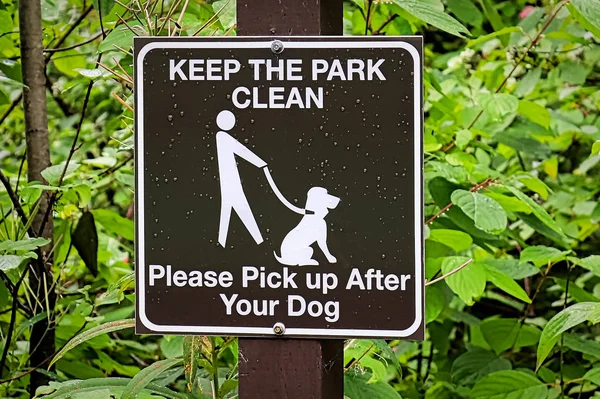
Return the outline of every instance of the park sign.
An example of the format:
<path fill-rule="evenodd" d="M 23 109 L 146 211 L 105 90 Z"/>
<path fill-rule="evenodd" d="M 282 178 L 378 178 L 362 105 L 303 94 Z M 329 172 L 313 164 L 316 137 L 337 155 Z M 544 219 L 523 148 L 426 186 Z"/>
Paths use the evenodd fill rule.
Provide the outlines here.
<path fill-rule="evenodd" d="M 187 38 L 135 38 L 136 164 L 136 213 L 137 333 L 307 337 L 401 337 L 422 339 L 424 335 L 424 295 L 422 219 L 422 37 L 289 37 Z"/>

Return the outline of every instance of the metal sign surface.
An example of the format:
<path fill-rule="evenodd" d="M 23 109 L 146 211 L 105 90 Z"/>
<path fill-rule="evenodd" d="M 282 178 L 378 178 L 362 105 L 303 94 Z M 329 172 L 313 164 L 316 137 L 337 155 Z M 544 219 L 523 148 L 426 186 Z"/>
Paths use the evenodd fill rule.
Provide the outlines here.
<path fill-rule="evenodd" d="M 135 38 L 136 112 L 136 215 L 137 333 L 313 337 L 397 337 L 424 338 L 424 283 L 422 253 L 422 37 L 385 38 L 252 38 Z"/>

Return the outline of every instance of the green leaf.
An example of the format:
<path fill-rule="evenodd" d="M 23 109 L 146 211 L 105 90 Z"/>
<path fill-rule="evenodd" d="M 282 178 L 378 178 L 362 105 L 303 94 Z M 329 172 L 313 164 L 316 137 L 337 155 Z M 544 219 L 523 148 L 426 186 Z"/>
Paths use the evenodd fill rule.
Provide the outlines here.
<path fill-rule="evenodd" d="M 115 3 L 115 0 L 92 0 L 94 8 L 99 14 L 102 18 L 103 19 L 107 17 L 112 9 Z"/>
<path fill-rule="evenodd" d="M 78 223 L 71 237 L 73 245 L 76 249 L 87 267 L 94 276 L 96 276 L 98 271 L 98 262 L 97 258 L 98 252 L 98 237 L 94 220 L 92 213 L 85 211 L 80 218 Z"/>
<path fill-rule="evenodd" d="M 480 105 L 488 114 L 492 120 L 499 120 L 506 116 L 517 112 L 518 106 L 518 99 L 514 96 L 510 94 L 500 93 L 482 93 L 476 96 L 476 100 Z"/>
<path fill-rule="evenodd" d="M 550 190 L 548 186 L 542 181 L 538 178 L 534 176 L 528 175 L 521 175 L 517 177 L 517 180 L 525 185 L 529 189 L 539 194 L 542 199 L 547 200 Z"/>
<path fill-rule="evenodd" d="M 565 346 L 570 349 L 596 358 L 596 359 L 600 359 L 600 342 L 593 340 L 585 339 L 580 336 L 576 334 L 564 333 L 562 339 Z"/>
<path fill-rule="evenodd" d="M 596 368 L 589 370 L 583 377 L 584 380 L 586 380 L 590 381 L 596 385 L 600 385 L 600 367 L 596 367 Z"/>
<path fill-rule="evenodd" d="M 88 393 L 113 387 L 122 389 L 132 380 L 128 378 L 113 378 L 92 378 L 85 380 L 73 380 L 62 383 L 50 383 L 53 385 L 40 387 L 36 392 L 36 397 L 44 394 L 44 399 L 71 399 L 75 391 L 80 394 Z M 159 386 L 155 384 L 148 384 L 143 391 L 171 399 L 188 399 L 188 396 L 173 391 L 168 388 Z"/>
<path fill-rule="evenodd" d="M 364 368 L 367 368 L 371 370 L 372 376 L 368 383 L 373 383 L 379 381 L 385 381 L 387 374 L 387 369 L 385 364 L 381 361 L 372 357 L 376 354 L 374 341 L 366 340 L 357 340 L 352 347 L 344 349 L 344 363 L 347 364 L 353 360 L 351 359 L 358 359 L 358 364 Z"/>
<path fill-rule="evenodd" d="M 592 272 L 598 276 L 600 276 L 600 255 L 591 255 L 585 258 L 581 258 L 569 257 L 569 260 L 575 264 L 580 266 Z"/>
<path fill-rule="evenodd" d="M 487 17 L 495 31 L 498 31 L 505 27 L 501 17 L 498 12 L 495 8 L 495 4 L 490 0 L 478 0 L 481 5 L 485 16 Z"/>
<path fill-rule="evenodd" d="M 475 26 L 481 26 L 483 20 L 483 16 L 480 10 L 475 6 L 471 0 L 448 0 L 447 3 L 449 11 L 450 11 L 458 17 L 458 19 L 467 24 Z"/>
<path fill-rule="evenodd" d="M 433 285 L 426 287 L 425 296 L 425 302 L 426 306 L 425 311 L 426 317 L 426 323 L 429 323 L 435 320 L 442 312 L 445 306 L 445 301 L 444 294 L 441 288 L 437 285 Z"/>
<path fill-rule="evenodd" d="M 458 230 L 440 229 L 431 229 L 430 231 L 429 240 L 435 241 L 445 245 L 451 248 L 457 252 L 463 251 L 471 247 L 472 241 L 471 237 L 467 234 L 463 232 Z"/>
<path fill-rule="evenodd" d="M 523 193 L 517 189 L 511 186 L 506 186 L 516 197 L 529 206 L 535 216 L 543 223 L 548 227 L 557 233 L 567 241 L 567 239 L 562 230 L 558 225 L 546 211 L 544 208 L 539 205 L 534 201 Z"/>
<path fill-rule="evenodd" d="M 555 315 L 544 327 L 537 350 L 537 369 L 541 366 L 558 340 L 562 333 L 586 321 L 595 321 L 600 311 L 600 304 L 593 302 L 583 302 L 572 305 Z"/>
<path fill-rule="evenodd" d="M 523 97 L 533 92 L 535 88 L 541 77 L 542 72 L 541 68 L 536 68 L 531 70 L 524 76 L 520 79 L 518 84 L 513 92 L 513 94 L 519 97 Z"/>
<path fill-rule="evenodd" d="M 546 128 L 550 128 L 551 117 L 550 112 L 543 106 L 539 104 L 529 101 L 519 100 L 518 105 L 518 113 L 523 116 L 535 123 L 540 125 Z"/>
<path fill-rule="evenodd" d="M 120 399 L 135 399 L 141 391 L 156 378 L 162 373 L 169 369 L 182 363 L 182 358 L 177 359 L 167 359 L 156 362 L 140 371 L 127 385 Z"/>
<path fill-rule="evenodd" d="M 522 32 L 522 29 L 518 27 L 506 27 L 499 30 L 489 34 L 478 37 L 477 39 L 471 40 L 468 42 L 467 47 L 473 47 L 486 42 L 496 37 L 506 35 L 515 32 Z"/>
<path fill-rule="evenodd" d="M 14 252 L 15 251 L 33 251 L 40 247 L 47 245 L 51 241 L 44 238 L 27 238 L 29 239 L 19 240 L 20 241 L 6 240 L 0 243 L 0 251 Z"/>
<path fill-rule="evenodd" d="M 77 69 L 85 68 L 87 64 L 85 56 L 74 49 L 69 51 L 60 53 L 60 55 L 53 57 L 53 63 L 56 68 L 61 72 L 66 75 L 70 77 L 77 77 L 78 75 Z"/>
<path fill-rule="evenodd" d="M 380 352 L 380 355 L 386 359 L 391 361 L 396 369 L 401 376 L 402 370 L 396 353 L 385 340 L 381 339 L 375 339 L 371 341 Z"/>
<path fill-rule="evenodd" d="M 123 217 L 112 211 L 105 209 L 97 209 L 92 211 L 95 221 L 99 223 L 108 231 L 124 238 L 133 242 L 134 236 L 134 228 L 133 221 Z"/>
<path fill-rule="evenodd" d="M 18 267 L 24 262 L 33 256 L 1 255 L 0 256 L 0 271 L 7 271 Z"/>
<path fill-rule="evenodd" d="M 518 319 L 498 318 L 490 318 L 483 321 L 480 326 L 482 334 L 485 340 L 496 353 L 500 353 L 510 349 L 531 346 L 537 344 L 541 334 L 538 328 L 534 326 L 523 324 Z"/>
<path fill-rule="evenodd" d="M 509 196 L 494 192 L 486 192 L 484 195 L 489 197 L 493 199 L 497 202 L 507 211 L 512 212 L 516 212 L 531 213 L 532 211 L 530 207 L 517 198 Z"/>
<path fill-rule="evenodd" d="M 599 154 L 600 152 L 600 140 L 596 140 L 593 144 L 590 156 Z"/>
<path fill-rule="evenodd" d="M 502 370 L 511 370 L 511 362 L 494 353 L 474 346 L 472 349 L 458 357 L 452 364 L 451 377 L 453 383 L 461 385 L 472 385 L 483 377 L 491 373 Z"/>
<path fill-rule="evenodd" d="M 504 370 L 492 373 L 480 379 L 475 385 L 470 396 L 479 399 L 515 399 L 524 398 L 546 399 L 548 395 L 548 387 L 534 376 L 525 372 L 513 370 Z"/>
<path fill-rule="evenodd" d="M 562 80 L 566 82 L 577 85 L 581 85 L 585 83 L 587 78 L 591 71 L 591 68 L 581 62 L 575 61 L 565 61 L 560 63 L 559 68 L 561 75 Z"/>
<path fill-rule="evenodd" d="M 474 305 L 474 300 L 482 296 L 485 290 L 486 282 L 486 273 L 484 268 L 476 262 L 472 262 L 459 271 L 447 277 L 445 281 L 450 288 L 469 306 Z M 442 262 L 442 273 L 446 274 L 456 269 L 469 261 L 469 258 L 463 257 L 446 257 Z"/>
<path fill-rule="evenodd" d="M 523 262 L 531 262 L 538 267 L 546 265 L 549 263 L 555 263 L 559 261 L 564 260 L 571 251 L 561 251 L 555 248 L 539 245 L 541 246 L 534 246 L 528 247 L 523 250 L 520 255 L 520 260 Z"/>
<path fill-rule="evenodd" d="M 198 368 L 198 358 L 202 345 L 202 338 L 198 336 L 185 336 L 183 340 L 183 358 L 186 382 L 188 391 L 192 392 Z"/>
<path fill-rule="evenodd" d="M 105 39 L 99 44 L 98 48 L 98 52 L 116 51 L 120 51 L 119 48 L 126 50 L 128 50 L 132 47 L 133 43 L 133 39 L 136 34 L 131 30 L 127 27 L 123 26 L 117 26 L 113 31 L 109 33 Z M 139 34 L 141 33 L 140 25 L 128 24 L 132 29 Z"/>
<path fill-rule="evenodd" d="M 445 12 L 440 10 L 431 4 L 420 0 L 392 0 L 394 4 L 395 4 L 402 8 L 407 12 L 417 18 L 446 32 L 460 37 L 464 37 L 464 34 L 470 35 L 468 29 L 455 19 L 450 16 Z"/>
<path fill-rule="evenodd" d="M 66 343 L 58 353 L 53 358 L 49 365 L 50 366 L 64 356 L 64 354 L 78 345 L 91 339 L 104 334 L 128 328 L 133 328 L 135 325 L 135 319 L 127 319 L 106 323 L 89 329 L 76 336 Z"/>
<path fill-rule="evenodd" d="M 587 291 L 583 288 L 577 285 L 576 282 L 571 281 L 568 285 L 568 290 L 567 289 L 567 280 L 554 277 L 553 281 L 554 280 L 559 287 L 566 293 L 568 291 L 568 295 L 577 302 L 600 302 L 600 299 L 590 292 Z"/>
<path fill-rule="evenodd" d="M 488 281 L 489 281 L 502 290 L 510 295 L 527 303 L 531 303 L 531 299 L 530 299 L 525 291 L 510 277 L 499 270 L 490 266 L 484 265 Z"/>
<path fill-rule="evenodd" d="M 464 190 L 457 190 L 452 193 L 451 200 L 457 206 L 474 221 L 476 227 L 486 232 L 493 234 L 498 234 L 502 232 L 506 229 L 507 221 L 507 217 L 505 212 L 501 206 L 496 201 L 491 198 L 476 192 L 472 192 Z"/>
<path fill-rule="evenodd" d="M 371 374 L 367 372 L 360 372 L 356 370 L 348 370 L 344 375 L 344 395 L 351 399 L 401 399 L 401 397 L 392 386 L 385 382 L 381 381 L 374 383 L 367 383 L 371 378 Z"/>
<path fill-rule="evenodd" d="M 472 237 L 474 242 L 479 245 L 484 245 L 483 242 L 494 242 L 498 243 L 498 238 L 475 227 L 473 219 L 467 216 L 459 207 L 453 206 L 445 213 L 456 226 Z M 437 206 L 441 209 L 451 203 L 451 194 L 458 189 L 464 188 L 445 179 L 440 177 L 437 177 L 430 180 L 428 186 L 430 192 Z M 442 222 L 442 218 L 438 218 L 437 221 Z"/>
<path fill-rule="evenodd" d="M 212 6 L 215 13 L 219 13 L 218 16 L 219 20 L 226 31 L 232 27 L 236 22 L 236 8 L 235 3 L 230 3 L 229 0 L 219 0 L 213 2 Z"/>
<path fill-rule="evenodd" d="M 51 185 L 54 186 L 58 185 L 60 177 L 63 172 L 65 168 L 65 162 L 59 164 L 48 167 L 41 172 L 42 177 Z M 68 166 L 66 170 L 64 178 L 65 180 L 80 166 L 77 162 L 71 161 Z"/>
<path fill-rule="evenodd" d="M 487 267 L 495 268 L 505 274 L 511 278 L 516 280 L 521 279 L 535 275 L 539 273 L 539 269 L 531 264 L 514 259 L 485 259 L 481 262 L 485 263 Z"/>
<path fill-rule="evenodd" d="M 13 21 L 11 15 L 8 11 L 2 10 L 0 10 L 0 34 L 13 31 L 14 26 Z"/>
<path fill-rule="evenodd" d="M 593 0 L 571 0 L 567 6 L 572 16 L 585 28 L 594 34 L 600 40 L 600 2 Z"/>

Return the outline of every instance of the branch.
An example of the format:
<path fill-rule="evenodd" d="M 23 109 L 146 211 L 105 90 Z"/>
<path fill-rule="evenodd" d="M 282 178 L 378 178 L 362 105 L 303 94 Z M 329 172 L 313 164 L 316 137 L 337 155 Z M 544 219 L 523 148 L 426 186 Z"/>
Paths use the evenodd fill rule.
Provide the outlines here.
<path fill-rule="evenodd" d="M 469 259 L 469 260 L 455 269 L 435 279 L 425 283 L 425 286 L 428 286 L 445 279 L 450 276 L 458 272 L 464 268 L 468 265 L 473 261 L 473 259 Z"/>
<path fill-rule="evenodd" d="M 46 53 L 53 53 L 66 51 L 77 48 L 90 43 L 97 39 L 103 35 L 103 32 L 98 33 L 87 40 L 73 45 L 60 48 L 44 49 L 45 54 Z"/>
<path fill-rule="evenodd" d="M 15 209 L 21 220 L 24 226 L 28 226 L 28 218 L 25 213 L 21 205 L 18 197 L 13 190 L 8 179 L 0 169 L 0 180 L 3 184 Z M 37 237 L 37 236 L 31 227 L 28 230 L 30 237 Z"/>

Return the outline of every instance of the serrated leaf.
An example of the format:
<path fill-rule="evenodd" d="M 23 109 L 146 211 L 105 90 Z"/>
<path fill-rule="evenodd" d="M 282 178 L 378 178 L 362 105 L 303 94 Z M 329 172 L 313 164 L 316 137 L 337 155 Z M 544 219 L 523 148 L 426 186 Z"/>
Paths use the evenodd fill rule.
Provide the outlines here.
<path fill-rule="evenodd" d="M 94 219 L 92 213 L 85 211 L 80 218 L 71 236 L 71 240 L 75 248 L 86 266 L 95 277 L 98 271 L 98 236 Z"/>
<path fill-rule="evenodd" d="M 486 271 L 487 279 L 493 284 L 502 290 L 510 295 L 527 303 L 531 303 L 531 299 L 530 299 L 525 291 L 510 277 L 499 270 L 490 266 L 484 265 Z"/>
<path fill-rule="evenodd" d="M 548 395 L 548 387 L 534 376 L 525 372 L 513 370 L 504 370 L 492 373 L 480 379 L 474 386 L 470 396 L 479 399 L 510 399 L 525 398 L 546 399 Z"/>
<path fill-rule="evenodd" d="M 78 345 L 91 339 L 104 334 L 128 328 L 133 328 L 135 325 L 135 319 L 127 319 L 113 322 L 105 323 L 87 330 L 79 334 L 66 343 L 58 353 L 53 358 L 49 365 L 50 366 L 64 356 L 64 354 Z"/>
<path fill-rule="evenodd" d="M 183 360 L 181 358 L 177 359 L 167 359 L 156 362 L 145 368 L 135 375 L 127 385 L 120 399 L 134 399 L 142 390 L 162 373 L 174 366 L 181 364 Z"/>
<path fill-rule="evenodd" d="M 568 307 L 557 314 L 544 326 L 537 351 L 537 369 L 541 366 L 558 340 L 562 333 L 586 321 L 595 321 L 600 311 L 600 304 L 595 302 L 582 302 Z"/>
<path fill-rule="evenodd" d="M 470 35 L 468 29 L 455 19 L 443 11 L 426 2 L 417 0 L 392 0 L 394 4 L 396 4 L 410 14 L 419 19 L 448 33 L 461 37 L 466 37 L 462 34 Z"/>
<path fill-rule="evenodd" d="M 468 216 L 474 221 L 475 227 L 492 234 L 496 234 L 500 233 L 506 229 L 507 221 L 507 217 L 505 212 L 501 206 L 493 199 L 476 192 L 472 192 L 465 190 L 457 190 L 452 193 L 451 200 L 457 206 Z"/>
<path fill-rule="evenodd" d="M 474 304 L 474 300 L 482 296 L 485 290 L 486 282 L 486 275 L 485 270 L 479 263 L 472 262 L 459 271 L 449 276 L 445 280 L 446 284 L 469 306 Z M 446 274 L 454 270 L 469 261 L 469 258 L 463 257 L 446 257 L 442 262 L 442 273 Z"/>

